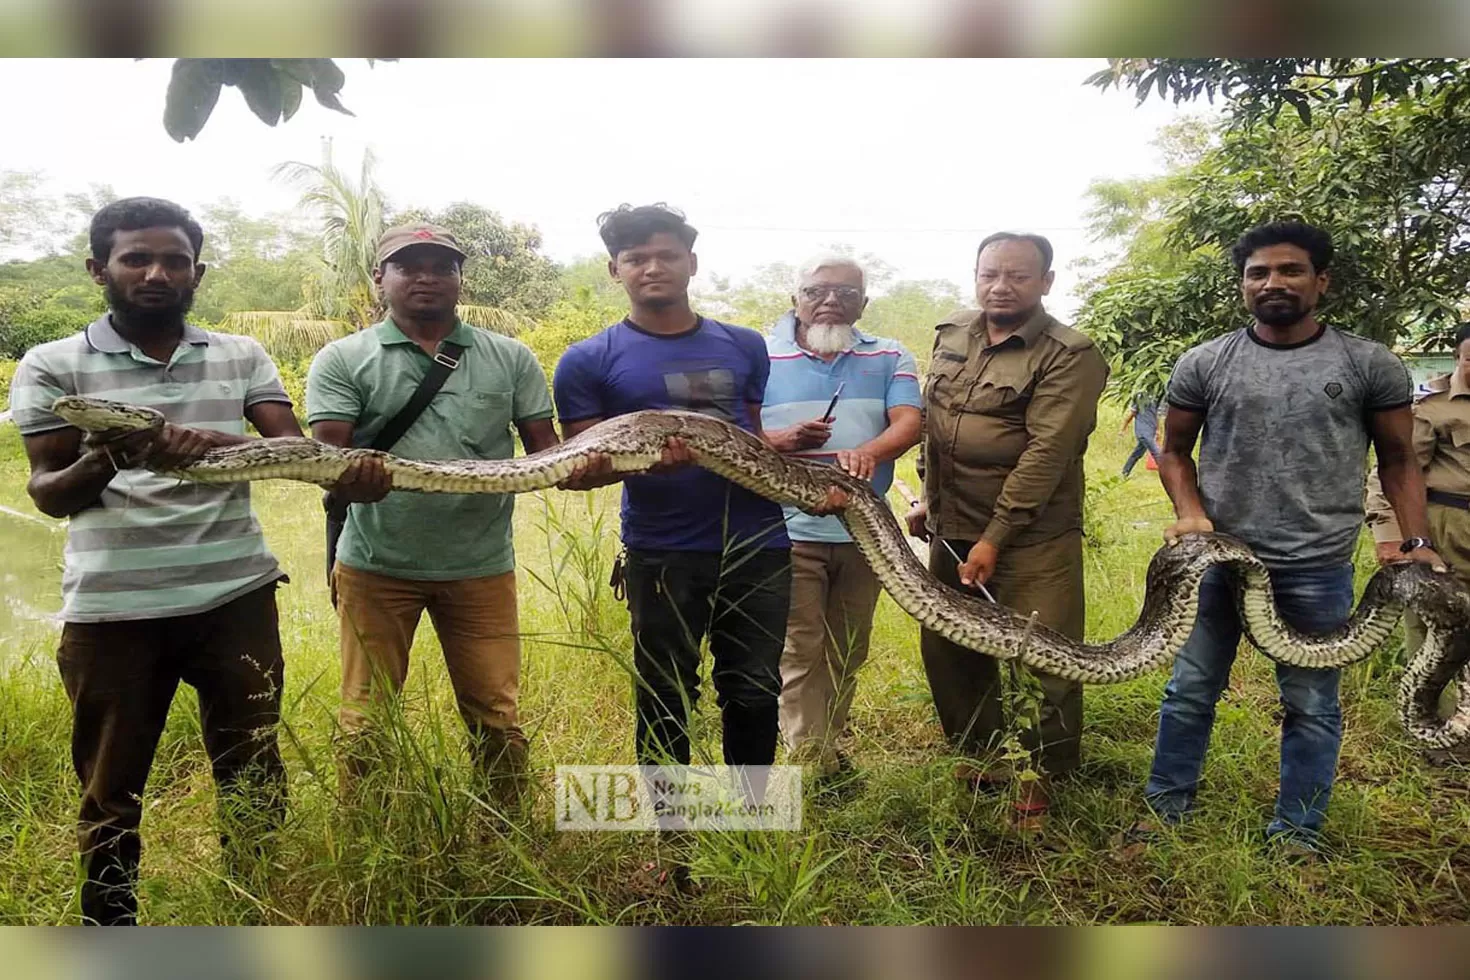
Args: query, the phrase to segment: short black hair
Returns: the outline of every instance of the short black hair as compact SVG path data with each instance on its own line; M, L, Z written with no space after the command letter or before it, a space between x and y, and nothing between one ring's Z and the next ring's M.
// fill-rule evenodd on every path
M599 233L611 257L615 258L622 250L644 244L656 233L669 233L675 235L691 252L698 233L696 229L689 225L681 211L660 202L655 204L634 207L626 203L598 216Z
M1049 240L1044 236L1032 233L1017 233L1004 231L991 234L981 241L976 253L976 265L977 269L980 256L986 247L995 242L1008 241L1027 241L1036 247L1042 257L1042 274L1050 271L1054 255L1053 247Z
M1321 228L1296 220L1269 222L1253 228L1241 235L1231 250L1231 256L1237 275L1242 274L1250 255L1259 249L1280 244L1289 244L1297 246L1308 252L1314 271L1321 273L1329 267L1334 256L1334 247L1330 233Z
M117 200L98 210L91 219L89 234L92 257L99 262L106 262L110 256L116 232L122 230L131 231L159 227L181 228L189 239L197 263L202 249L204 234L201 226L185 208L171 201L150 197L131 197Z
M1453 351L1457 353L1460 347L1466 340L1470 340L1470 322L1462 322L1458 324L1454 337Z

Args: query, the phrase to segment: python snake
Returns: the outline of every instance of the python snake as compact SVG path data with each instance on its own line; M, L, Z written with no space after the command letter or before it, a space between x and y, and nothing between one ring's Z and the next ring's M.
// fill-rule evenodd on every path
M1470 594L1450 576L1418 563L1393 563L1375 572L1347 624L1326 634L1300 633L1279 618L1267 569L1242 541L1221 533L1194 534L1156 551L1148 568L1144 603L1134 625L1109 642L1079 643L1018 613L940 583L915 556L890 508L867 483L832 467L776 453L755 436L716 418L685 411L640 411L608 419L554 447L523 457L500 460L418 461L366 449L340 449L304 437L271 438L211 449L198 462L163 474L210 484L285 478L330 488L353 460L374 455L383 460L395 491L446 493L522 493L554 487L597 453L609 456L615 473L638 474L658 462L670 436L683 440L696 464L771 500L809 510L821 506L833 486L846 492L847 502L838 515L893 601L923 626L964 647L1001 659L1016 659L1032 669L1087 683L1108 684L1132 680L1168 663L1188 639L1197 615L1200 580L1211 567L1224 566L1234 573L1236 599L1246 638L1273 661L1309 668L1339 668L1367 658L1389 636L1405 608L1412 608L1426 624L1427 640L1405 667L1396 701L1400 719L1412 738L1431 747L1450 747L1470 739L1470 698L1462 695L1450 719L1438 718L1437 699L1450 681L1460 679L1460 691L1470 690ZM94 439L163 426L164 415L150 408L66 395L54 401L53 412Z

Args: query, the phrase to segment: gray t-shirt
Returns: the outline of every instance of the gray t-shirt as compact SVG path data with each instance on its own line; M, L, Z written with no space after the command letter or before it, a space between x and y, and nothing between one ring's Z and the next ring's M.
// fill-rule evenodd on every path
M1199 481L1204 507L1216 529L1244 539L1268 567L1328 566L1351 561L1363 519L1363 494L1370 414L1411 404L1411 381L1403 362L1379 343L1326 327L1313 339L1294 345L1272 345L1244 328L1191 349L1181 357L1171 377L1167 397L1170 405L1206 414L1199 454Z

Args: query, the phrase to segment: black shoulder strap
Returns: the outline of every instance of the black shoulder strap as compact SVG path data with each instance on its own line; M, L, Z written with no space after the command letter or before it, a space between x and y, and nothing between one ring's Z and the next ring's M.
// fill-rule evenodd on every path
M447 339L441 342L425 375L409 400L387 423L371 443L370 448L381 451L389 451L413 424L441 387L451 372L458 367L466 348Z

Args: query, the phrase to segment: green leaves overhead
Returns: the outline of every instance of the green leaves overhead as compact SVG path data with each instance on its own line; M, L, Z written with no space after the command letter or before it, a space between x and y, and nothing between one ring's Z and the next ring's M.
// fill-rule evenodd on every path
M197 137L213 112L223 86L238 88L254 115L270 126L293 117L301 105L304 89L310 89L319 105L347 115L353 115L339 99L346 80L343 70L331 59L184 59L175 61L166 99L164 125L170 137L179 142Z
M1086 78L1086 83L1105 90L1111 87L1132 89L1140 104L1153 94L1162 99L1171 96L1175 104L1205 96L1212 104L1218 95L1228 103L1237 122L1249 122L1263 118L1274 125L1280 111L1290 105L1304 125L1311 125L1314 111L1352 105L1359 109L1421 98L1428 92L1453 85L1465 90L1464 61L1444 58L1291 58L1227 59L1109 58L1109 67Z
M1207 150L1176 163L1165 176L1141 181L1095 183L1089 217L1094 239L1112 244L1116 262L1086 283L1079 323L1114 357L1117 392L1124 396L1136 387L1155 387L1186 347L1249 322L1227 253L1240 233L1258 223L1294 217L1327 228L1338 249L1321 315L1329 323L1406 350L1444 350L1459 321L1470 317L1470 103L1470 66L1459 62L1456 73L1400 62L1371 67L1321 66L1348 77L1335 79L1337 98L1329 100L1300 77L1288 96L1270 87L1230 87L1231 112L1212 132ZM1217 69L1195 65L1163 76L1169 91L1190 93ZM1280 81L1257 64L1253 78ZM1137 79L1149 78L1152 93L1160 76L1145 71ZM1289 108L1272 121L1271 111Z

